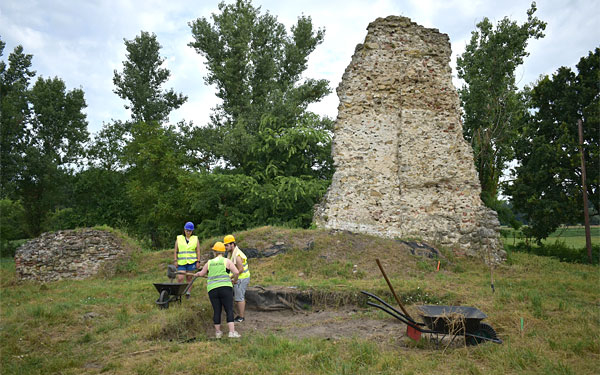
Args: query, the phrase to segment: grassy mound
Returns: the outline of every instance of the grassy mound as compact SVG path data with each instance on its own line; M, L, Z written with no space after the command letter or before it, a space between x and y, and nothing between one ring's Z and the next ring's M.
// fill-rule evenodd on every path
M331 340L314 337L297 339L284 334L243 331L243 339L215 341L210 335L212 310L206 296L204 279L196 280L192 298L160 311L154 303L159 296L152 283L167 282L166 267L172 260L172 249L155 252L139 251L115 277L76 281L66 280L44 284L16 281L13 261L4 258L0 264L1 309L0 314L0 356L2 374L127 374L204 373L223 374L238 371L241 364L247 373L312 374L398 373L475 374L539 373L554 374L594 373L600 366L599 275L597 266L562 263L558 260L522 253L513 253L507 262L494 270L495 294L490 289L490 270L481 263L472 259L455 258L442 250L440 271L436 270L438 260L412 256L405 244L398 241L341 232L265 227L234 234L240 248L264 248L283 242L289 251L272 257L250 260L251 285L290 286L311 291L321 305L331 308L357 303L356 324L363 319L378 319L384 324L394 323L392 317L361 304L359 290L368 290L396 305L374 260L380 259L396 291L414 316L416 304L473 305L489 315L485 321L494 327L504 344L438 349L424 341L412 343L399 328L398 333L376 341L360 336ZM207 256L211 244L219 238L205 240L201 245ZM240 362L229 362L226 357L232 352L238 353Z

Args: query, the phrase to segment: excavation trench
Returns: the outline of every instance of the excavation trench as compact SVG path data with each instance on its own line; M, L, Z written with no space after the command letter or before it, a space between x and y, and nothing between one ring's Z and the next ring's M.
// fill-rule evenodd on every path
M330 292L299 290L293 287L268 287L255 286L247 288L246 297L246 314L245 321L241 323L236 323L236 328L242 335L271 334L296 338L317 338L331 340L356 337L378 340L394 338L401 339L404 335L405 327L401 322L390 319L374 319L365 306L363 294L351 292ZM211 338L215 335L212 324L206 324L205 329L206 337ZM224 315L221 321L225 322Z

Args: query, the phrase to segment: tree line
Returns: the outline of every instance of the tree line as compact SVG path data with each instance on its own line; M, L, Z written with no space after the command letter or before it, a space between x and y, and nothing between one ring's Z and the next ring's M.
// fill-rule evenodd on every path
M36 236L45 231L106 224L124 229L156 248L168 246L184 221L194 220L201 238L263 225L282 225L307 228L311 225L313 206L318 203L329 185L334 169L331 153L332 120L306 110L309 104L317 102L331 92L328 81L302 77L309 55L323 42L324 30L315 28L310 17L301 15L289 31L270 13L263 13L248 0L238 0L232 4L221 3L210 19L202 17L189 23L193 41L188 45L204 57L208 72L205 83L215 86L220 103L212 112L209 123L199 127L184 120L172 125L167 116L187 101L186 95L164 87L169 77L156 34L143 31L132 40L124 40L127 53L121 70L113 72L114 93L124 100L132 118L107 122L95 135L87 133L84 92L80 89L68 90L60 78L36 77L32 57L19 45L0 63L1 197L0 243L5 248L10 240ZM527 22L521 26L506 18L495 27L486 19L479 23L464 54L458 60L459 77L466 83L459 91L464 111L464 136L473 146L475 163L481 181L483 202L501 213L501 221L517 224L515 212L527 220L533 235L543 239L559 224L579 220L581 210L576 122L580 118L584 121L589 197L598 213L598 68L599 48L581 59L576 73L562 66L552 77L541 77L535 84L518 92L513 72L523 60L528 39L543 37L545 23L537 19L533 2ZM499 180L511 159L518 163L508 184ZM498 199L500 191L510 199L511 208ZM0 57L6 44L0 40Z

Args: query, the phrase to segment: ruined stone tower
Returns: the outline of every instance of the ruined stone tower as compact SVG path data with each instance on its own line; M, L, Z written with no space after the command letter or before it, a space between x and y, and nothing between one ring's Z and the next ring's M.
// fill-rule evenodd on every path
M427 29L404 17L391 16L384 19L380 18L371 23L364 43L358 45L337 91L340 102L334 131L333 154L336 170L330 187L320 205L316 206L314 221L320 227L366 233L386 237L419 238L453 248L456 252L482 257L488 262L497 262L505 258L498 234L499 224L496 213L485 207L480 199L480 185L474 165L471 147L463 138L458 94L451 81L450 57L451 49L448 36L435 29Z

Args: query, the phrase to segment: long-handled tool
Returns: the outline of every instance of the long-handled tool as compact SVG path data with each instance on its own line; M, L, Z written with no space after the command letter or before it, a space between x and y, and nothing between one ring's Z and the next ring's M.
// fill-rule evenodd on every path
M167 275L170 280L171 278L171 282L175 279L178 274L182 274L188 276L195 276L195 273L193 273L182 271L177 271L176 267L174 265L170 264L167 268Z
M403 312L406 317L412 324L407 324L407 336L417 341L421 338L421 331L417 328L415 328L417 323L410 315L404 307L400 300L396 294L391 283L388 278L378 258L376 262L386 281L393 295Z
M410 320L414 322L414 320L407 311L396 294L391 283L388 278L379 260L380 259L376 259L376 262L382 273L393 295L403 312Z

